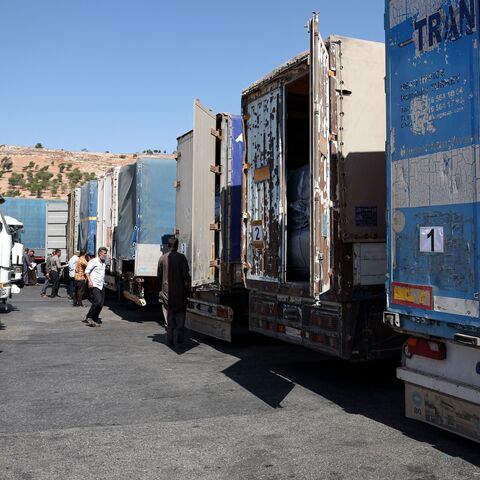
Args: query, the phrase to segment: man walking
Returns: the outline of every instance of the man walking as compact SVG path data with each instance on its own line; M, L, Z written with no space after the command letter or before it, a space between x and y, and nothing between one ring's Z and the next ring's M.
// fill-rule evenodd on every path
M52 282L52 291L50 297L51 298L59 297L58 292L60 284L60 275L62 267L60 261L61 251L60 249L56 249L53 254L50 258L50 278Z
M78 252L75 252L73 256L69 259L68 264L69 271L68 290L68 296L72 299L73 299L74 291L74 281L76 265L79 258Z
M89 286L91 289L91 300L92 304L90 309L84 321L91 327L100 326L99 315L103 307L105 290L104 287L104 281L106 264L107 248L103 247L99 247L97 256L89 261L85 271L85 275Z
M168 240L169 252L160 258L158 264L158 277L161 283L161 290L159 294L159 298L161 303L164 317L167 336L167 344L172 347L177 343L183 343L184 339L184 329L187 304L187 299L190 289L191 281L188 264L185 256L178 252L178 238L172 237Z

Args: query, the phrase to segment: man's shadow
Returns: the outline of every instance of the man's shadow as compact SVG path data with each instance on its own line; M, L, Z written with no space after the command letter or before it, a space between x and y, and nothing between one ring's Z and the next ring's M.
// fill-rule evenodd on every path
M176 354L181 355L197 347L200 344L196 339L186 337L184 342L175 346L169 346L167 340L167 336L165 332L160 334L155 334L147 337L152 339L152 341L162 344L166 346L176 353Z

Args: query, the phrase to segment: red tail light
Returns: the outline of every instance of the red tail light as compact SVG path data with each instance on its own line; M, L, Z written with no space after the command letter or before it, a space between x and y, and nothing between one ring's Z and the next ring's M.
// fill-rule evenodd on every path
M428 340L424 339L413 338L409 338L407 342L407 353L410 355L417 355L438 360L444 360L446 357L446 345L443 343Z

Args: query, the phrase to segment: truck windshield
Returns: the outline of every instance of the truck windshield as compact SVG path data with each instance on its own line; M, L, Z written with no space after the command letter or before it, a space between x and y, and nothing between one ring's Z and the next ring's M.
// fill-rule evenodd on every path
M23 243L21 242L23 230L23 226L19 226L15 225L15 226L10 225L9 227L10 229L10 234L11 232L13 242L19 243Z

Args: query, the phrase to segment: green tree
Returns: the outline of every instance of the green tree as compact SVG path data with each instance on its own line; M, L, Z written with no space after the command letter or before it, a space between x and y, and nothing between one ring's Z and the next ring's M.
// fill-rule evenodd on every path
M35 148L38 149L42 149L44 148L42 144L43 143L38 142L40 143L36 143Z
M59 169L60 173L63 173L64 169L65 169L66 165L65 163L60 163L59 165Z
M5 171L9 171L11 170L13 166L13 162L10 157L6 156L4 156L0 162L0 167L5 173Z
M24 175L19 173L12 173L8 180L8 184L12 186L24 186L25 182L24 181Z
M20 190L16 189L8 189L6 192L6 196L9 197L16 197L20 196Z

